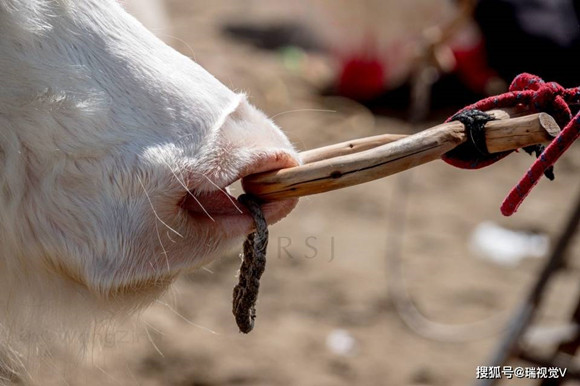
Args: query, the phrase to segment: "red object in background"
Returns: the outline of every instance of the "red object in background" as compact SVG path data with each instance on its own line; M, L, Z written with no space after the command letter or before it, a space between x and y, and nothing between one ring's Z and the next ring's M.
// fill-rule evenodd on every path
M486 95L486 87L491 79L498 76L496 72L488 66L487 57L483 40L481 38L477 43L469 47L452 47L453 53L456 61L456 65L454 70L457 74L462 82L474 92Z
M357 100L368 100L378 96L385 90L386 76L386 72L382 62L375 57L367 55L366 57L358 56L354 56L348 57L343 61L341 71L338 79L337 90L339 94Z

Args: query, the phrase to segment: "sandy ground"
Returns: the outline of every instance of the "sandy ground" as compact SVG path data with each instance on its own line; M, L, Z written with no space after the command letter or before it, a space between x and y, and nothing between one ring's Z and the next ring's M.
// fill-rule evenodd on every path
M161 301L111 333L97 338L106 347L94 351L84 364L62 358L44 366L39 385L329 385L466 385L474 383L477 365L485 365L501 335L480 336L502 324L496 321L467 329L468 341L453 342L465 325L512 311L525 294L544 261L530 258L515 266L501 266L476 257L469 249L469 235L482 221L494 221L511 229L536 230L556 236L579 190L580 148L577 143L557 165L556 182L541 181L514 217L502 218L498 205L533 160L525 154L517 154L481 171L462 171L437 161L397 176L356 187L302 199L297 209L285 220L271 228L268 265L262 280L256 328L250 335L238 334L231 312L231 295L239 262L236 251L205 269L184 276ZM248 92L252 102L272 116L301 150L354 138L388 132L406 134L414 128L398 119L372 116L365 108L343 99L318 97L316 92L330 77L334 64L323 55L304 56L290 67L278 53L261 51L229 40L219 33L220 24L230 21L304 20L335 46L354 44L370 25L384 37L379 44L414 35L424 26L443 17L442 2L411 0L400 2L304 1L168 0L171 32L158 31L169 43L196 60L232 88ZM385 258L396 240L403 242L402 256L406 289L419 309L429 320L451 326L451 336L441 341L430 339L404 325L393 303L393 273ZM574 241L571 267L552 283L539 319L543 326L557 326L566 318L578 295L579 240ZM329 349L334 338L344 350Z

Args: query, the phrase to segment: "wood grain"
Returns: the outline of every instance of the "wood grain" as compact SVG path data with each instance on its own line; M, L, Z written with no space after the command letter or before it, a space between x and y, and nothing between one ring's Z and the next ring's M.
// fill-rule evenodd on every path
M467 140L463 124L457 121L436 126L413 135L405 136L388 134L354 140L301 153L305 164L295 167L251 175L244 178L241 183L245 191L266 201L272 201L320 193L355 185L370 181L397 173L440 158L444 154ZM485 124L487 149L492 153L515 149L549 141L561 130L552 117L545 113L533 114L508 118L522 113L501 111L497 113L501 119Z

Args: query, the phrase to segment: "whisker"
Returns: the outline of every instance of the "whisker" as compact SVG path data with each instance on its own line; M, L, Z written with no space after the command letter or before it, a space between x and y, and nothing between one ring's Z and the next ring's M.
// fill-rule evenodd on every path
M191 57L188 57L191 59L196 62L198 61L196 60L195 59L195 52L190 44L184 40L174 35L167 33L161 32L162 28L157 28L156 31L157 29L156 35L162 35L168 38L174 39L175 40L185 45L187 49L191 52Z
M158 354L163 358L165 358L165 356L163 353L155 343L152 338L149 332L149 328L145 328L146 333L149 341Z
M169 273L171 272L169 260L167 251L164 246L160 235L159 228L157 222L154 223L155 227L156 233L158 240L163 252L161 253L164 255L166 264L167 272ZM183 236L173 229L160 219L156 212L148 194L138 174L137 177L147 197L153 211L157 219L161 222L168 228L174 232L179 236L183 238Z
M215 222L215 220L204 207L195 195L190 191L186 185L176 174L173 170L173 168L166 162L168 161L164 161L164 162L168 167L176 179L180 184L187 192L187 194L191 196L202 209L207 216L214 222Z
M139 383L135 375L131 370L128 364L125 365L126 369L126 373L135 381L135 384L139 384Z
M182 235L167 224L159 217L155 209L148 193L146 190L144 184L138 174L137 177L142 187L151 207L156 218L164 225L170 230L180 237L185 238Z
M199 328L208 332L214 335L222 335L208 328L197 324L188 319L173 308L167 303L159 300L156 300L156 302L165 306L172 312L186 322L191 325L197 328Z
M232 199L231 195L227 193L224 189L220 187L214 182L206 175L202 173L196 173L202 175L210 183L214 186L226 196L232 204L238 211L239 213L243 213L243 212L236 204L234 199Z
M207 216L214 222L215 222L215 220L207 211L201 203L198 198L193 195L188 189L188 193L196 202L202 209Z
M295 109L297 110L292 110L281 112L270 117L269 118L269 119L273 119L280 116L291 113L302 112L319 112L334 113L338 112L336 110L320 109Z
M158 265L157 261L155 260L153 261L149 261L149 265L151 266L152 270L152 272L156 272L155 273L159 272ZM167 261L168 257L168 256L166 252L165 250L166 264L169 273L168 259ZM162 244L162 247L164 250L163 246ZM154 263L156 264L153 264Z
M162 242L159 231L158 226L156 221L155 223L155 228L157 236L159 242L163 252L162 253L165 257L166 262L167 272L170 273L170 266L167 252Z
M122 385L120 384L122 384L117 378L113 376L97 364L95 362L94 366L106 376L110 379L116 384Z
M154 331L160 335L165 336L165 335L161 330L156 328L150 323L144 320L142 322L149 328Z
M203 268L202 266L202 270L203 270L211 274L214 274L215 272L208 268L204 266Z

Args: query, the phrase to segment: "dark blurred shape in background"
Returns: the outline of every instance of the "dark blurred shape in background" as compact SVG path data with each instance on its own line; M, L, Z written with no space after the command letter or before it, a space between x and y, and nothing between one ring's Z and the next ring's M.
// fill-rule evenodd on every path
M297 47L307 52L325 53L335 61L337 70L332 83L320 92L324 95L339 95L358 101L376 113L421 120L432 114L447 114L461 107L491 95L496 95L506 91L509 83L519 73L528 72L570 88L580 84L580 4L574 0L455 0L457 12L451 19L434 26L426 26L420 38L398 37L399 43L410 46L411 57L402 56L395 46L389 48L381 47L375 42L384 40L382 36L373 36L372 31L355 47L346 47L340 52L330 47L304 24L291 22L257 26L242 24L232 24L224 26L224 32L229 36L263 49L276 50L287 47ZM398 74L392 67L399 68Z
M548 81L556 81L567 87L580 85L580 5L577 0L480 0L475 8L474 17L483 34L489 65L508 81L521 72L528 72L538 75Z
M272 23L268 25L252 25L243 23L229 24L223 27L223 32L229 36L266 50L275 50L291 46L299 47L308 51L317 51L323 49L323 45L310 30L307 26L299 23L287 22L283 23Z

